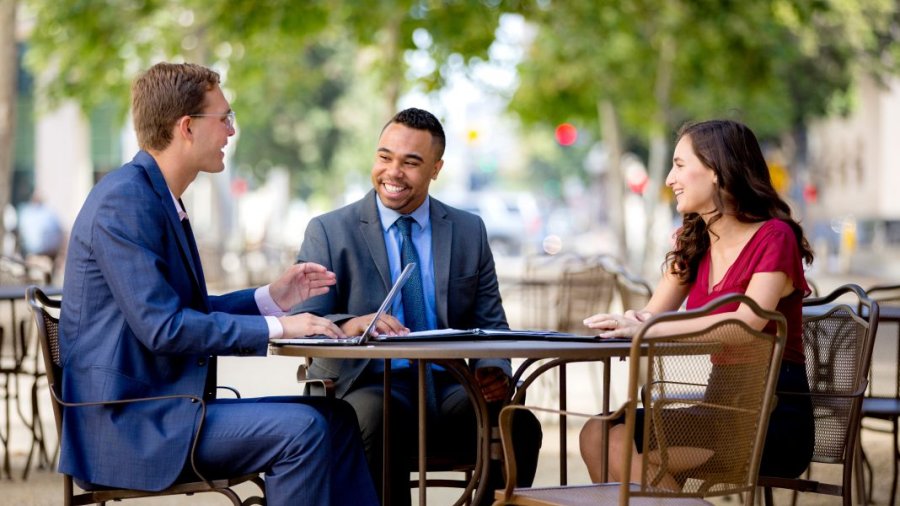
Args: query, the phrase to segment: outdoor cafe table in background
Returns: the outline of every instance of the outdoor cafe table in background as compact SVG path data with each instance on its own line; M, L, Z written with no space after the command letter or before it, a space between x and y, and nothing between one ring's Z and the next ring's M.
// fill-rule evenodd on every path
M277 355L316 358L385 359L384 391L390 391L390 371L389 360L399 358L418 360L419 471L419 505L425 505L426 475L426 436L425 365L429 361L442 365L458 379L466 390L473 405L480 434L475 467L470 483L457 504L461 504L474 491L476 504L486 492L485 488L488 465L484 462L489 449L490 422L485 401L463 359L482 358L516 358L527 359L514 374L512 385L520 379L524 390L537 376L554 367L560 366L560 390L565 390L565 364L570 362L599 361L604 362L604 372L602 408L604 412L609 412L610 359L616 357L628 357L632 345L628 342L574 342L558 340L509 340L494 337L469 340L397 342L373 342L358 346L333 346L282 344L270 345L270 354ZM384 408L385 430L383 492L383 504L390 504L388 453L389 447L387 430L390 410L389 396L385 396ZM560 429L561 453L560 458L561 480L565 484L566 454L565 428ZM539 359L551 359L529 372L525 370ZM561 409L565 409L565 396L560 395ZM560 424L564 428L564 417ZM518 395L512 401L522 397Z
M31 344L30 339L35 333L30 332L32 321L26 310L22 314L25 318L17 316L17 303L25 298L26 285L0 285L0 300L7 308L0 315L0 373L5 376L3 396L5 400L4 419L4 430L0 435L4 453L1 473L11 479L10 450L11 434L12 402L14 398L17 415L31 432L32 442L22 479L27 479L32 458L37 451L38 459L38 467L50 466L50 458L46 448L37 399L38 380L43 374L39 367L40 361L40 351L37 343ZM32 380L30 421L23 412L20 400L20 376L30 376ZM55 287L43 286L45 293L52 296L61 294L61 289Z

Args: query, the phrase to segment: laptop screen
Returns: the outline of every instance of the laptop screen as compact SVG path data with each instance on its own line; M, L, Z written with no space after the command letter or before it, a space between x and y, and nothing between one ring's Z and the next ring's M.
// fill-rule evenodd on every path
M402 271L385 298L369 324L362 335L363 343L371 337L375 337L374 333L378 319L384 314L391 305L416 267L416 263L410 262Z

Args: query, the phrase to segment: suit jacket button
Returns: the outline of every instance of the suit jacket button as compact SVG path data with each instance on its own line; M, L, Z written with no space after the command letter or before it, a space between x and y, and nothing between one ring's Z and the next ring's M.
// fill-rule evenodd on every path
M197 365L201 367L205 366L206 364L206 359L204 358L199 358L197 362Z

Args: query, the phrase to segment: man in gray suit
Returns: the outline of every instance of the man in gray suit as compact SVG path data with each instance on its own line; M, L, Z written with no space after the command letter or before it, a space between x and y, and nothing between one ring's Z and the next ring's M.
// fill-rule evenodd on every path
M297 262L316 262L336 273L337 283L327 294L306 301L293 309L323 316L337 324L346 335L361 335L404 265L412 259L418 266L391 311L377 322L378 333L401 334L414 330L449 328L508 328L500 297L495 269L483 221L477 216L446 205L428 195L429 186L442 170L445 136L441 124L430 112L409 108L395 115L382 130L371 174L374 190L357 202L313 219L308 225ZM349 402L357 412L367 457L377 487L381 485L383 439L382 425L384 360L315 359L309 369L309 376L334 380L337 396ZM463 388L442 368L432 365L430 391L430 453L475 458L475 417ZM409 504L408 486L410 463L415 452L417 430L414 412L416 373L408 360L392 360L391 504ZM497 404L507 392L511 370L509 359L481 359L469 364L487 402ZM516 448L521 457L520 485L527 486L532 481L541 439L540 425L530 413L524 412L516 421L517 437L525 446ZM503 486L499 469L492 473L491 486Z

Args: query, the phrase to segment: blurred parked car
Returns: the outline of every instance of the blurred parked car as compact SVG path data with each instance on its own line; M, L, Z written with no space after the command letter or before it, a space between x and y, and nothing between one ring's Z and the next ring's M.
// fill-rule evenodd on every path
M542 237L542 219L536 202L533 196L527 193L482 191L469 194L461 197L444 195L438 198L452 206L479 215L484 221L492 251L495 256L516 256L533 253L539 250Z

